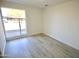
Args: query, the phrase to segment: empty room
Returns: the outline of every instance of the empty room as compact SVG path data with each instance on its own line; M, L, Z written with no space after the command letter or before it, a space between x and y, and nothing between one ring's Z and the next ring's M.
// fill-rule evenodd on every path
M0 58L79 58L79 0L0 0Z

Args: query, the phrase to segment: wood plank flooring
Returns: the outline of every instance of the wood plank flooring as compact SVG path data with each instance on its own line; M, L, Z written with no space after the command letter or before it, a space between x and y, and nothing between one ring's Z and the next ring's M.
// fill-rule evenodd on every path
M16 40L10 41L8 41L6 47L5 56L8 58L78 58L79 56L79 51L74 49L73 48L66 45L58 41L56 41L56 40L49 37L45 35L35 35L37 36L33 36L29 37Z

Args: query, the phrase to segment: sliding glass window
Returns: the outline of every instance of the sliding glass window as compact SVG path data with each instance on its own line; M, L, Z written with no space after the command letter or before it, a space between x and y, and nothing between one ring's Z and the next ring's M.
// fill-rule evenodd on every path
M25 10L14 9L10 8L1 8L3 21L3 25L5 30L6 38L9 38L20 37L27 34L27 33L26 30L27 32L26 27L26 22L25 18L26 20L25 14Z

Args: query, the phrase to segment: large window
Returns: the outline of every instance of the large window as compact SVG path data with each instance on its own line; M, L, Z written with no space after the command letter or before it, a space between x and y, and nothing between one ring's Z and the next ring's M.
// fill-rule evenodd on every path
M9 38L17 36L26 35L26 23L25 18L26 20L25 14L25 10L21 10L8 8L1 8L2 12L2 16L5 30L6 36L6 38Z

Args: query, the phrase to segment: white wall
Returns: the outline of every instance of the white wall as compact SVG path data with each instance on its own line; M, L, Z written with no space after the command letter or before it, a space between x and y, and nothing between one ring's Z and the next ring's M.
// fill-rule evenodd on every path
M73 47L79 50L79 0L74 0L72 1L67 2L54 6L53 8L53 6L45 8L43 11L43 16L44 22L43 20L44 24L43 22L44 25L44 29L43 27L44 30L43 30L45 34L46 34L60 41Z
M2 24L1 19L1 12L0 14L0 51L2 54L3 55L4 55L6 43L5 37Z
M42 33L42 24L43 26L42 19L42 10L38 8L29 8L27 11L27 18L28 16L27 20L28 30L29 34L32 34L30 35L35 34Z
M36 34L41 33L42 33L42 23L43 25L42 20L42 9L35 7L27 6L15 3L7 2L1 2L2 7L14 8L18 9L22 9L26 10L26 22L27 26L25 27L27 27L27 31L28 35Z

